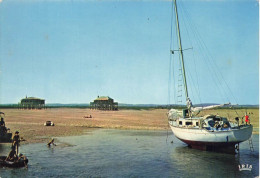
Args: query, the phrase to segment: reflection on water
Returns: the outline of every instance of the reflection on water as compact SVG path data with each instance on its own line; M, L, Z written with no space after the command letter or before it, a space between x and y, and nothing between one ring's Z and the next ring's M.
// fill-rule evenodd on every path
M254 155L249 154L243 155L241 153L236 155L229 154L225 154L195 150L191 149L187 147L176 147L174 151L172 152L171 156L172 162L173 160L174 166L172 167L176 167L180 168L177 172L180 177L184 171L187 177L190 177L203 175L206 177L242 177L246 175L252 177L254 177L255 174L258 175L258 156L256 159ZM255 172L240 172L237 166L242 164L253 164L253 169L254 167ZM183 161L177 161L181 159Z
M29 158L29 168L15 169L0 168L1 177L44 177L138 177L231 177L253 177L258 175L259 159L259 139L258 135L253 135L253 140L255 152L251 153L247 142L240 145L240 154L233 155L202 151L190 149L183 143L175 138L171 132L161 131L144 131L122 130L109 130L99 129L82 136L64 137L58 138L57 145L49 148L44 144L30 144L21 146L21 151ZM252 171L238 171L238 164L251 164L253 167ZM9 150L10 145L1 145L0 150L1 154L7 154Z

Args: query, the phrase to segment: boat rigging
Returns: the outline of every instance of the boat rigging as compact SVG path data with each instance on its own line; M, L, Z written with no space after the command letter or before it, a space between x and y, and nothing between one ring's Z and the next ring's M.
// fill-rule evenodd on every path
M184 88L187 108L181 111L176 109L169 109L168 116L169 124L175 136L182 141L188 144L190 147L205 150L228 151L233 152L235 149L235 145L247 140L252 136L253 125L247 124L240 125L237 123L232 123L225 117L217 115L206 115L197 117L196 115L202 110L210 109L227 105L230 105L230 103L224 104L218 104L207 106L198 107L194 107L190 98L188 90L186 75L184 59L181 36L180 24L179 23L177 3L176 0L173 0L172 4L173 3L176 21L176 26L178 42L178 50L169 50L172 56L175 51L179 51L180 63Z

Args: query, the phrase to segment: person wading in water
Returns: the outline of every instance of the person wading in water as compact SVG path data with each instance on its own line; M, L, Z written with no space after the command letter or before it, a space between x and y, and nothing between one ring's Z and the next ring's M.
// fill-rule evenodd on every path
M52 143L55 147L56 145L54 142L54 138L52 138L52 139L47 145L50 147Z

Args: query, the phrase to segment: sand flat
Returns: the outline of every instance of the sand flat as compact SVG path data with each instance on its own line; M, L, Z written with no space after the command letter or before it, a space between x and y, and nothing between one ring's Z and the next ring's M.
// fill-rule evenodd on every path
M19 129L21 137L27 140L23 143L47 142L50 138L60 136L79 135L83 134L90 129L101 128L126 129L145 130L164 130L169 129L167 120L166 109L133 110L106 111L72 108L50 108L52 109L40 110L29 110L7 109L1 109L1 111L5 113L6 126L11 129L12 133ZM259 109L252 109L247 111L251 113L250 116L251 122L254 126L254 133L258 134L259 126ZM227 109L221 109L217 110L207 111L201 114L211 113L223 115L229 118L234 118L236 114L233 110ZM55 126L46 127L44 124L48 120L54 122ZM237 112L242 116L244 111ZM90 116L91 114L92 118L86 118L86 116Z

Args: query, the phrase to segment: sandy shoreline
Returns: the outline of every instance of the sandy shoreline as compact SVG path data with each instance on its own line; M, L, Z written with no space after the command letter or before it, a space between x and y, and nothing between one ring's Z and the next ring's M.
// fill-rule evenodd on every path
M162 130L167 129L168 126L166 114L167 110L132 110L110 111L102 111L86 109L62 108L57 109L35 110L2 109L1 111L5 113L6 126L14 133L17 129L20 133L20 136L27 140L23 143L47 142L50 138L55 137L63 136L80 135L82 134L91 128L101 128L124 129L133 129L140 130L138 129L149 130ZM47 127L43 124L48 120L55 122L55 126L51 127L52 126ZM88 116L92 114L92 118L84 118L84 116Z
M16 130L20 131L20 136L26 140L24 143L48 142L50 138L64 136L81 135L93 128L127 129L140 130L165 130L169 129L166 115L167 111L166 109L137 110L102 111L86 109L68 108L54 108L56 109L38 110L29 110L7 109L1 109L1 111L5 113L6 126L14 133ZM258 134L259 126L258 122L259 114L258 109L252 109L251 122L255 128L254 134ZM212 110L219 114L224 113L228 113L229 117L233 117L230 110ZM55 122L55 126L51 127L52 126L47 127L43 124L48 120ZM88 116L92 114L92 118L86 118L83 116Z

